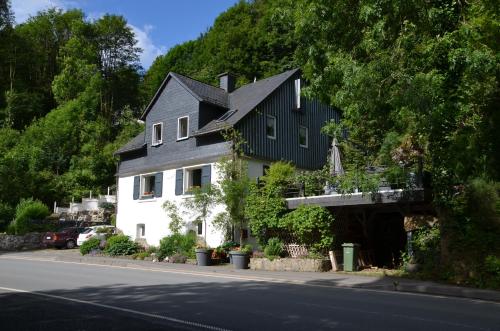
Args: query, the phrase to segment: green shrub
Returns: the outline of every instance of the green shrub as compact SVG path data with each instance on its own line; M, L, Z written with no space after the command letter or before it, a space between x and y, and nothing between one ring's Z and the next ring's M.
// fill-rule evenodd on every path
M168 256L171 256L176 253L182 254L190 258L195 258L194 250L196 243L196 235L192 233L189 233L184 235L180 234L173 234L169 236L163 238L160 242L160 246L158 251L159 255L159 258L163 259Z
M149 246L146 250L147 253L150 254L157 253L158 251L158 247L154 246Z
M100 239L96 238L91 238L86 241L80 246L80 253L83 255L89 254L92 250L99 249L100 245Z
M282 242L282 241L277 238L270 238L264 250L264 255L271 260L272 260L277 257L282 257L284 254L284 246Z
M242 246L240 250L243 253L247 254L251 254L253 251L253 246L249 244L245 244L247 245Z
M485 258L483 271L482 275L484 286L489 288L500 289L500 258L490 255Z
M286 229L296 237L300 244L308 245L313 251L324 253L332 248L334 243L333 225L334 219L333 215L326 209L320 206L302 205L295 210L283 217L281 221L282 227Z
M437 225L427 228L423 228L416 231L414 236L412 240L412 245L414 252L414 257L417 263L421 264L422 270L425 273L433 273L433 270L439 265L440 257L440 246L441 236L439 228Z
M110 224L116 227L116 214L111 214L110 219Z
M139 247L137 243L133 242L128 236L124 235L118 235L110 237L107 241L106 244L105 252L112 256L123 255L131 255L136 253L139 251Z
M5 231L9 224L12 220L14 217L14 209L9 205L0 201L0 232Z
M134 259L143 260L148 257L150 257L150 253L146 252L140 252L133 254Z
M38 200L34 200L30 198L31 199L22 199L16 207L15 218L13 222L14 229L17 235L21 235L25 234L29 232L41 232L46 231L52 229L50 223L39 222L44 220L50 213L48 207Z

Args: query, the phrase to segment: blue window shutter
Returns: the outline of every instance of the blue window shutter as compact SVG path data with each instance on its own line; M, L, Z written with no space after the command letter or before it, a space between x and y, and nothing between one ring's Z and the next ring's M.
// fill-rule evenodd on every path
M202 167L201 184L203 186L204 186L211 183L211 165L206 165Z
M162 195L163 174L163 173L164 172L159 172L155 174L155 197L161 197Z
M135 176L134 179L133 195L133 199L135 200L139 199L140 193L140 176Z
M175 195L182 195L183 193L183 169L177 169L176 172L175 191Z

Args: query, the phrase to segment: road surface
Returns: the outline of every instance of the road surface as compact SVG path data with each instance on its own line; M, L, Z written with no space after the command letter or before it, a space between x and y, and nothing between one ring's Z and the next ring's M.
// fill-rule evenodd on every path
M244 272L228 277L207 272L200 268L200 272L171 270L150 270L78 263L11 258L6 254L0 256L0 330L93 330L316 330L500 330L500 304L484 301L362 289L339 288L312 283L294 284L270 282L244 277Z

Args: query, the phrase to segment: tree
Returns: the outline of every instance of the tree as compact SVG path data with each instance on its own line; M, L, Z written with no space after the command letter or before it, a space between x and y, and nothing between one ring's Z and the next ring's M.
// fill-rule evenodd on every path
M240 132L232 128L227 128L223 133L224 139L230 143L231 149L231 153L229 157L222 158L217 164L217 169L220 175L220 179L217 183L220 191L220 201L225 205L226 209L227 217L224 217L224 215L218 216L218 220L227 220L232 230L233 235L236 228L240 231L239 243L243 244L244 240L243 235L243 230L246 223L245 210L245 203L248 192L248 188L250 181L248 176L247 163L243 158L243 147L246 143L243 138Z

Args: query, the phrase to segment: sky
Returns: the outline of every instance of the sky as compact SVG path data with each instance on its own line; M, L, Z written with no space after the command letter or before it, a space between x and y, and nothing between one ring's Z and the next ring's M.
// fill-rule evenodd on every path
M124 16L137 38L139 47L143 49L140 59L142 65L146 70L158 55L164 54L172 47L180 43L197 38L201 33L206 32L219 14L238 2L238 0L11 0L11 8L14 13L17 24L24 22L31 16L35 16L38 11L53 7L64 9L70 9L77 8L82 10L90 20L95 20L107 13L120 15Z

